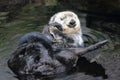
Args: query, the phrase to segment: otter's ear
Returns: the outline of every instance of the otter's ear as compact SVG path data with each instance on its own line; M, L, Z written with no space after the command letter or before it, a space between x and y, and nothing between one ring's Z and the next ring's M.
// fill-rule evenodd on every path
M54 15L50 18L49 24L53 23L56 17L56 14Z

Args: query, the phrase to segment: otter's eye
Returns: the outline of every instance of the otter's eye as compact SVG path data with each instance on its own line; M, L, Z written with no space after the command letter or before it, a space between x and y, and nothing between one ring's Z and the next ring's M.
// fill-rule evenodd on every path
M60 20L64 20L64 18L60 18Z
M62 17L64 18L60 18L60 20L63 20L67 17Z

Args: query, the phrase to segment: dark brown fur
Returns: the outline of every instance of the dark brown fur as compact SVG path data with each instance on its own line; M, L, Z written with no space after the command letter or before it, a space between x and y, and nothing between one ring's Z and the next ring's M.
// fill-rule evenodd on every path
M85 48L60 48L62 49L55 48L57 49L52 48L52 46L50 42L49 44L49 40L44 34L33 32L35 33L29 33L22 37L22 39L20 41L22 42L18 47L13 53L11 57L8 61L8 66L13 72L19 76L24 76L28 77L25 75L37 76L41 77L39 78L53 76L61 74L65 74L70 71L73 67L76 67L76 63L78 59L79 56L84 55L84 54L93 50L97 49L106 43L108 41L103 41ZM33 38L34 36L34 40Z

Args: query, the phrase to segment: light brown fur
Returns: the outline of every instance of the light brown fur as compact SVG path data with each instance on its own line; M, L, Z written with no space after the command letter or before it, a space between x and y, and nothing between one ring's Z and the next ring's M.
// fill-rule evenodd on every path
M68 11L62 11L64 12L59 12L53 15L50 19L49 24L56 23L56 22L60 24L62 29L62 31L61 31L55 27L53 26L49 26L48 29L49 33L53 36L54 39L56 39L56 41L60 41L60 38L62 42L63 41L63 37L60 35L56 33L53 32L57 31L61 33L66 36L67 39L66 38L66 42L67 42L69 43L65 43L71 47L78 47L83 46L82 32L79 18L78 17L74 12ZM71 28L70 21L72 20L76 21L75 22L75 23ZM73 40L73 42L69 42L68 38Z

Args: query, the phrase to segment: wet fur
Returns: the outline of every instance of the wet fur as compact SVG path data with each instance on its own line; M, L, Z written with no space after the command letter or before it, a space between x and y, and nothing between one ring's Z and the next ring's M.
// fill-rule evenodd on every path
M62 11L64 12L59 12L54 15L50 18L49 25L43 29L43 33L46 34L48 34L48 37L52 39L50 40L56 41L56 46L57 44L60 45L60 44L64 46L61 47L83 47L82 31L81 28L80 22L77 15L74 13L70 11ZM62 31L53 26L50 25L54 23L59 23L61 25ZM69 26L69 22L72 20L75 20L76 24L76 26L72 27Z
M87 63L86 63L85 58L81 57L80 59L79 56L84 53L84 50L87 48L64 48L54 50L51 46L52 46L50 42L51 42L44 34L37 32L31 32L26 34L20 39L18 47L13 53L8 61L8 66L17 76L20 80L36 80L38 79L43 80L42 78L62 76L64 76L68 74L70 72L74 73L73 72L72 70L76 71L74 72L78 71L77 69L82 70L83 72L84 68L85 68L88 70L84 70L89 72L88 68L89 66L93 68L93 66L97 67L97 66L94 65L97 63L92 63L93 65L87 61ZM98 68L97 69L97 73L104 74L101 76L104 76L105 70L101 68L101 67L99 64L98 67L100 66L100 69L104 70L99 72ZM97 45L96 44L91 46L93 46L91 49L88 46L89 50L86 51L91 51L92 48L92 51L94 47L95 48L98 48L94 46ZM101 45L107 42L105 41L101 42L103 43L97 43ZM90 67L90 71L94 71L91 69ZM87 65L87 69L86 67L86 64L88 64ZM51 80L49 79L44 79L47 80ZM93 75L95 76L95 72ZM78 60L79 57L79 61ZM83 68L81 67L85 67ZM80 69L79 68L80 66ZM106 78L106 75L105 76Z
M33 75L35 76L39 75L39 77L46 76L52 76L58 74L62 72L65 72L72 68L76 62L78 58L73 52L66 49L59 49L54 50L50 42L51 42L44 34L37 32L31 32L26 34L21 38L19 42L18 47L13 53L9 60L8 61L8 66L13 72L19 76L29 75ZM68 67L69 65L69 69Z

